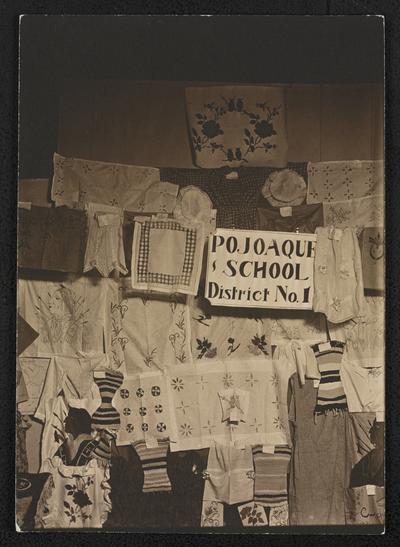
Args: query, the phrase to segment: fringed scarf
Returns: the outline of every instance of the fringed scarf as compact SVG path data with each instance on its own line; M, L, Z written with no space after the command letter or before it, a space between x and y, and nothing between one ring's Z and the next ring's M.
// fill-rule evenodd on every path
M316 407L314 412L316 416L330 412L334 414L348 409L346 397L341 380L340 373L340 369L345 343L337 341L330 341L324 343L316 344L312 346L318 365L321 376L318 390Z

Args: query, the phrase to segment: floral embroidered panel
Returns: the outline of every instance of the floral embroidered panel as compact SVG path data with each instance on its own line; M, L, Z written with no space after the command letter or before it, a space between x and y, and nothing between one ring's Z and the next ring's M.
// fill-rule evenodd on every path
M94 459L84 466L68 466L63 464L61 458L55 457L47 463L46 471L50 474L44 486L38 502L35 523L35 528L101 528L105 522L111 509L111 502L110 498L111 488L109 482L110 475L109 467L99 465Z
M119 308L121 315L121 335L124 347L123 352L126 370L129 375L141 372L163 370L175 365L185 366L192 362L190 342L189 308L184 295L149 294L135 292L121 301Z
M268 317L263 318L271 332L271 345L276 345L296 339L310 344L319 342L326 337L326 332L324 318L322 314L316 313L309 311L273 310L268 310Z
M316 203L349 200L383 193L384 173L384 166L383 161L364 161L354 160L352 161L343 161L311 162L308 165L308 180L307 203Z
M23 352L22 356L43 357L55 355L73 356L80 352L87 352L104 353L104 348L109 349L111 333L106 330L109 324L109 316L110 302L114 293L117 289L116 281L109 279L81 276L74 276L66 277L58 276L59 281L34 280L18 279L18 302L20 315L39 333L39 337Z
M190 131L189 136L194 153L196 165L201 168L249 166L263 166L284 167L286 163L287 146L284 89L280 87L248 86L211 87L186 87L186 102Z
M364 288L383 291L385 287L384 281L385 277L384 273L385 253L385 242L384 227L377 227L375 228L365 228L361 235L361 255L363 275Z
M150 448L157 444L157 439L165 439L170 437L172 433L170 411L171 407L167 385L167 378L164 374L157 372L150 372L126 377L113 399L113 405L120 414L121 425L117 435L117 445L125 445L144 439Z
M201 270L204 244L204 233L202 224L188 223L176 220L144 220L135 222L133 239L131 272L132 278L132 288L142 290L153 290L172 294L178 292L185 294L197 294Z
M58 206L62 205L83 204L89 202L99 203L119 207L131 211L160 212L171 213L175 206L178 189L176 185L166 182L160 184L160 172L158 168L135 166L73 158L67 158L55 153L53 159L54 171L51 194L51 198Z
M284 408L286 401L281 398L279 371L276 371L272 360L256 360L200 363L191 369L171 368L168 372L172 397L172 409L176 431L170 446L172 451L196 449L207 447L213 441L226 445L232 443L238 448L257 443L271 445L288 444L288 434ZM233 425L229 419L225 419L226 408L221 403L221 394L232 388L234 393L227 403L239 418L237 425ZM247 392L246 397L242 399L242 392Z
M323 206L324 226L331 226L342 228L353 226L360 229L367 227L379 227L384 225L384 206L383 195L376 195L362 198L355 198L350 200L333 202L324 202Z
M247 359L261 358L265 359L271 357L270 338L270 328L267 321L256 315L250 317L241 316L233 310L228 311L233 315L226 315L226 308L219 309L211 306L205 298L198 296L189 298L190 309L192 354L195 361L226 360L246 358Z

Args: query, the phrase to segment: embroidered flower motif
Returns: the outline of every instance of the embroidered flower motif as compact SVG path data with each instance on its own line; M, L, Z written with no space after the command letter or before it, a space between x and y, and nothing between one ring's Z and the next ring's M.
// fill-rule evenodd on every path
M270 379L272 385L276 387L279 385L279 378L277 374L278 373L274 373Z
M330 303L331 307L333 307L335 311L339 312L341 309L341 301L338 297L334 297Z
M376 367L368 369L368 374L371 376L376 378L377 377L381 376L383 373L383 368L381 367Z
M131 414L131 409L126 407L126 408L123 409L123 415L128 416Z
M158 423L156 427L159 432L164 432L166 429L166 425L164 423L160 422L161 423Z
M147 423L143 423L141 427L141 428L143 432L147 432L149 428L148 424Z
M280 430L284 429L283 423L280 417L275 417L273 420L273 424L276 429Z
M154 406L156 414L157 413L161 413L163 412L163 408L161 404L159 404Z
M257 122L256 122L254 126L254 132L262 139L276 135L276 131L274 130L273 126L269 121L265 120L261 120Z
M146 407L140 407L139 412L140 416L142 416L142 417L146 415L147 414L147 410Z
M197 349L199 352L197 358L200 359L204 356L207 358L211 358L215 357L217 353L217 349L216 348L212 348L212 343L207 340L209 339L203 338L203 340L197 339L196 339L198 346L197 344Z
M220 135L224 134L224 132L221 128L219 124L214 120L206 120L202 125L202 132L206 137L210 138L214 138Z
M264 333L261 337L257 335L255 335L251 340L251 344L248 346L249 352L255 355L259 355L262 353L268 357L269 353L267 349L268 343L265 335Z
M327 272L327 267L328 266L320 264L318 268L321 274L325 275Z
M184 389L184 383L182 378L176 377L171 380L171 385L174 390L179 392Z
M240 510L240 514L241 518L244 522L247 519L248 526L249 525L255 526L258 523L264 523L264 519L262 515L262 511L257 508L257 506L253 505L249 505L244 507Z
M144 392L143 388L138 388L136 391L136 393L137 397L141 398L142 396L143 398Z
M230 355L236 351L240 346L240 343L235 346L235 340L233 337L229 337L227 340L228 344L228 355Z
M225 388L229 388L233 386L234 384L233 377L232 379L232 374L226 372L222 378L222 381Z
M157 352L157 348L152 348L154 349L146 354L143 360L145 365L150 368L151 366L155 364L155 356Z
M193 429L191 425L186 423L184 423L180 425L180 432L182 436L187 437L191 436L193 432Z
M134 429L134 428L133 424L130 423L126 425L126 430L128 433L132 433Z
M209 506L205 507L202 522L202 527L214 527L219 525L221 519L220 515L217 502L212 501Z
M129 390L124 388L122 389L120 389L120 394L121 398L125 399L129 397Z
M151 391L152 396L154 396L155 397L160 395L161 391L160 387L158 386L152 386Z

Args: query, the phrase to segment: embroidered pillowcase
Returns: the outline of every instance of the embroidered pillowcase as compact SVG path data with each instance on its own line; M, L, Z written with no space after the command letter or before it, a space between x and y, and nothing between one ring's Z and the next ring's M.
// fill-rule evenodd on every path
M187 111L190 128L190 138L194 152L196 166L210 168L215 167L262 166L285 167L287 148L284 89L280 87L248 86L211 86L207 87L186 87L186 99Z

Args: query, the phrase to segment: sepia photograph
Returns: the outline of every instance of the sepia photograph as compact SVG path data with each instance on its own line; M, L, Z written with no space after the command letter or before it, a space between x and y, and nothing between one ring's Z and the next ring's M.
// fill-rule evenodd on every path
M19 153L18 170L15 524L17 532L59 530L63 532L98 531L271 534L343 533L383 534L385 527L385 196L384 139L384 18L380 16L91 16L21 15L19 22Z

